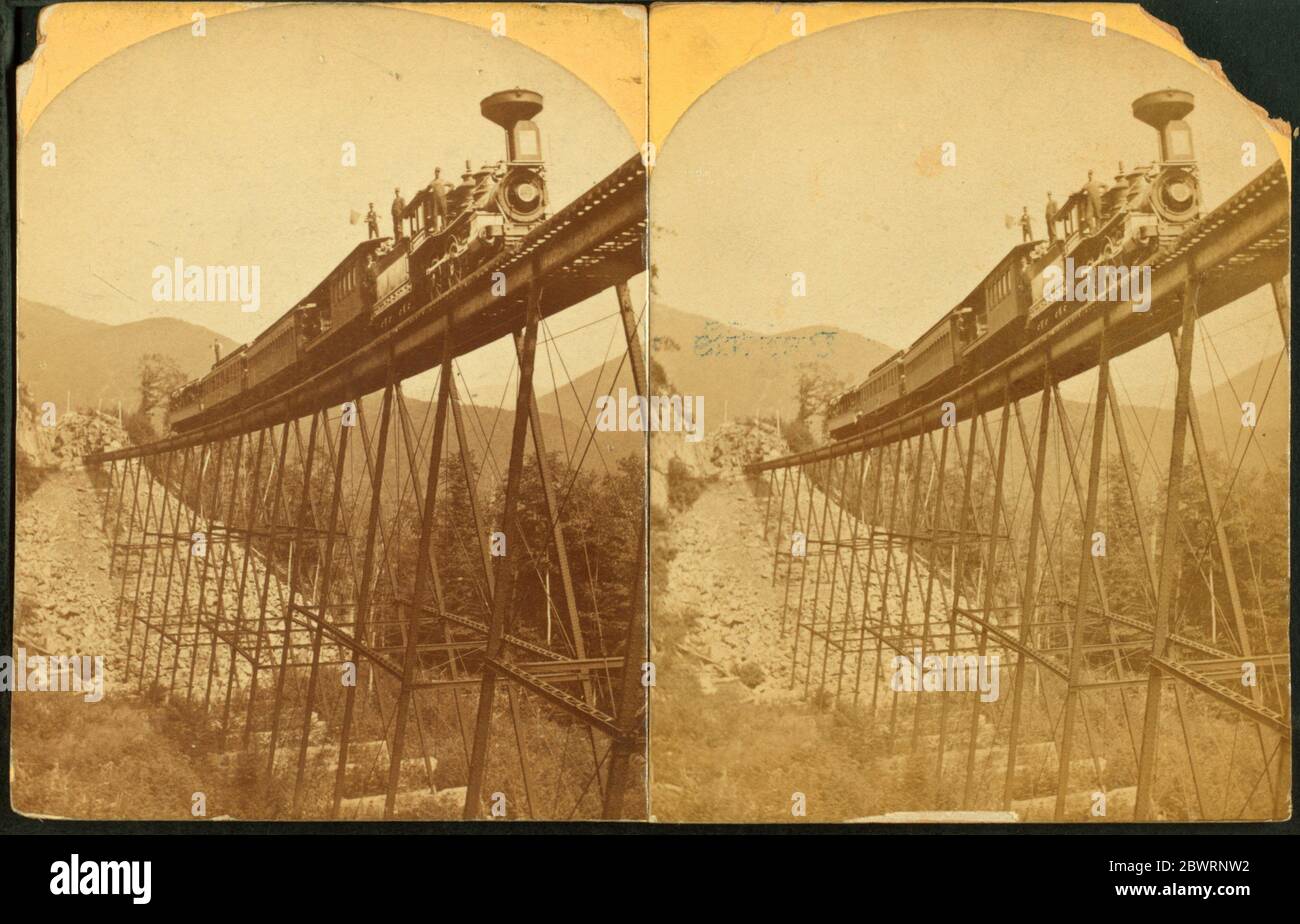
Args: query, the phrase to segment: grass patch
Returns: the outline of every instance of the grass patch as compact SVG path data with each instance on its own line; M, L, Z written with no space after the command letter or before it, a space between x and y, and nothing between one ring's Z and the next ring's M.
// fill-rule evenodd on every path
M819 714L807 706L753 703L739 684L729 682L707 697L696 690L670 690L666 696L657 696L652 743L654 811L659 820L699 822L775 822L808 821L833 822L875 813L891 800L894 783L871 772L867 732L837 714ZM807 817L792 816L793 794L802 793L806 799Z
M190 819L193 793L206 791L204 782L189 756L168 735L150 709L137 703L107 700L87 704L79 693L15 693L12 700L13 807L17 812L82 819Z
M658 612L652 625L658 671L652 709L653 812L660 821L709 822L833 822L910 807L923 795L922 780L909 775L887 774L877 769L878 758L888 753L886 740L870 728L867 720L845 711L828 711L806 703L754 703L746 687L754 677L719 683L714 693L704 693L699 684L700 663L676 646L687 637L700 614L690 609ZM805 795L808 815L800 817L790 814L795 792Z

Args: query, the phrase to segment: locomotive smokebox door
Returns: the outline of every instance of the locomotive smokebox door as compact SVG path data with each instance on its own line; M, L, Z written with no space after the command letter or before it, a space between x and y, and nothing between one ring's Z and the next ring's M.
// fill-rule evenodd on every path
M1162 162L1186 162L1194 160L1191 129L1183 119L1194 109L1194 96L1189 92L1170 89L1145 94L1132 103L1132 112L1137 119L1155 128L1160 136L1160 158Z
M543 99L540 93L517 88L492 94L481 101L480 108L483 116L506 130L508 161L512 163L525 162L538 164L542 160L539 131L531 120L543 109Z

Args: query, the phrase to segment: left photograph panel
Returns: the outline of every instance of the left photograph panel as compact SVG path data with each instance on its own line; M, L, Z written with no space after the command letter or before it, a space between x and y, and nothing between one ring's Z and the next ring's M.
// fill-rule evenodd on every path
M47 8L35 54L19 73L17 163L17 381L11 807L28 816L80 819L245 820L646 820L646 434L601 424L617 394L646 394L645 12L643 8L456 4L273 6L89 3Z

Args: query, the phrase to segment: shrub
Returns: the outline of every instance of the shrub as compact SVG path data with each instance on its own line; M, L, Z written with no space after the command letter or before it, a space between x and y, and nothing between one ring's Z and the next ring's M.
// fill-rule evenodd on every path
M685 511L696 501L703 490L703 480L694 474L688 466L676 458L672 458L669 463L667 475L669 505L674 511Z
M753 689L763 682L765 678L765 674L761 666L754 662L748 661L739 665L735 672L738 679L747 687Z

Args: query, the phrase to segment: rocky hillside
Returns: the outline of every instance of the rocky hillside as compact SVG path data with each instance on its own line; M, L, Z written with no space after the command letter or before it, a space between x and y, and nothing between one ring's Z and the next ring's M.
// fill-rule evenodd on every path
M89 411L82 413L53 411L53 427L39 404L30 400L24 388L20 384L20 399L17 403L15 429L16 496L20 501L31 493L43 477L58 469L78 469L84 456L95 452L116 450L126 445L129 439L115 416Z
M109 452L123 448L128 442L128 437L115 416L91 411L81 413L69 411L57 416L55 426L47 426L42 423L39 415L20 405L16 430L16 452L19 462L39 469L52 468L73 468L79 466L85 456L100 452Z
M658 677L652 693L651 788L655 818L671 822L836 822L908 806L907 775L879 773L881 754L867 720L846 710L827 708L828 697L804 698L805 665L803 652L797 670L792 670L793 606L786 597L784 568L773 583L771 536L764 540L765 489L738 473L744 463L788 451L770 424L732 423L713 430L694 460L698 474L682 474L687 456L672 456L680 466L669 487L678 488L682 478L692 485L688 500L659 513L667 526L654 534L652 585L655 603L651 624L652 654ZM854 664L830 657L825 676L828 691L842 686L850 698L855 683ZM792 814L792 793L806 798L807 814ZM820 658L811 682L815 695L823 677ZM828 615L823 597L820 620Z
M52 652L104 654L110 669L116 670L126 650L115 625L115 589L108 575L109 543L99 522L98 501L85 470L76 466L46 478L31 496L17 505L15 528L15 641L18 646Z

